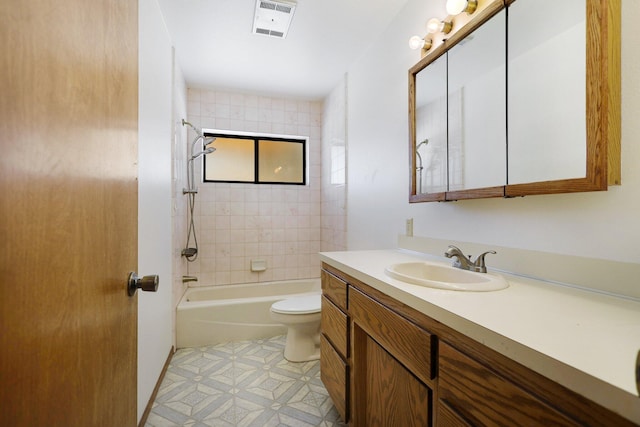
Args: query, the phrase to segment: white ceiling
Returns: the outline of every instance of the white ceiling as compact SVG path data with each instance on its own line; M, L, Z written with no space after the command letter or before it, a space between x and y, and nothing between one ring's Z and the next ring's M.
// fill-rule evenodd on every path
M311 99L322 99L335 87L354 60L377 39L408 0L299 0L287 38L283 39L252 34L255 0L158 0L176 50L176 56L189 87L225 89L269 95L280 95Z

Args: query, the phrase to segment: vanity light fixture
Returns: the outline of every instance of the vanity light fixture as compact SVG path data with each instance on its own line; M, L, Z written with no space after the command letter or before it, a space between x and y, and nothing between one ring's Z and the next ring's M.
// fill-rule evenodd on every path
M431 18L427 23L427 31L432 34L439 32L443 32L444 34L448 34L451 30L453 25L452 21L443 21L437 18Z
M426 51L427 51L431 48L432 44L432 43L431 39L422 38L419 36L415 35L410 38L409 43L409 47L414 50L421 48Z
M446 9L448 14L454 16L459 14L465 12L469 14L473 14L476 9L478 4L478 0L447 0L446 5Z

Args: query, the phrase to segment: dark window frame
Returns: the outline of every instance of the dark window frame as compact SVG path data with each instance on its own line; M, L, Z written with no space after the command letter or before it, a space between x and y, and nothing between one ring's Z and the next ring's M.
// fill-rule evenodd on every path
M236 139L253 140L254 144L254 181L224 180L216 180L206 179L207 156L203 156L203 173L202 175L203 183L232 183L245 184L268 185L294 185L303 186L307 185L307 149L308 137L285 135L281 135L235 132L204 131L204 137L215 137ZM259 141L272 141L302 144L302 182L261 181L259 177ZM215 156L215 153L210 154ZM215 148L215 141L213 144Z

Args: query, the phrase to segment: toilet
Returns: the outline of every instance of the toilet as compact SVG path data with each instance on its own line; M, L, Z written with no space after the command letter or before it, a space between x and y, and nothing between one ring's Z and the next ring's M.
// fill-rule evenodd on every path
M321 295L319 294L302 296L290 298L276 302L272 305L270 311L271 319L276 322L284 324L288 328L287 333L284 354L285 359L292 362L301 362L315 360L319 359L320 355L319 347L320 341Z

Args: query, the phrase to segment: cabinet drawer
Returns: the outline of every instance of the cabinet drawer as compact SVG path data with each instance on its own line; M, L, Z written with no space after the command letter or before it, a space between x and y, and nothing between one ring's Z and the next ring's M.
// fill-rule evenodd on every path
M322 290L325 296L326 296L342 310L347 311L347 283L324 270L321 270L321 276Z
M439 399L438 404L437 426L458 427L471 427L471 425L465 420L455 411L450 407L443 401Z
M352 324L356 324L399 361L418 378L427 384L431 384L435 374L432 351L436 348L435 341L436 337L416 325L353 288L349 292L350 302L350 312Z
M344 422L348 422L347 389L347 366L340 356L325 337L321 335L320 349L321 351L320 363L321 373L321 379L331 398L337 410Z
M487 367L445 343L441 343L439 350L439 398L454 411L472 424L485 425L521 425L572 426L576 424L573 420L569 419L531 394L496 373Z
M343 312L327 298L323 296L322 299L321 324L321 331L333 345L342 358L348 357L348 332L347 315Z

